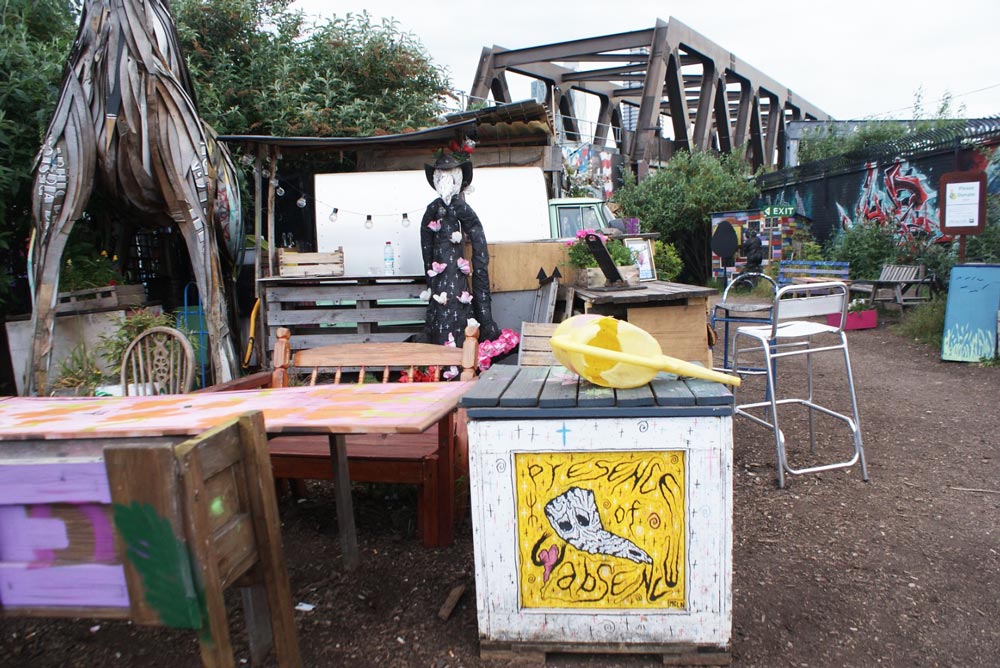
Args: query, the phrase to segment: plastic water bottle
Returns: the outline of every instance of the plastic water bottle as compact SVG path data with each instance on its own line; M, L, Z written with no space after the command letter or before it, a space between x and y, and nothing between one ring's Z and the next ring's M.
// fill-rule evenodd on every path
M395 254L392 242L388 241L385 244L383 253L384 261L384 275L394 275Z

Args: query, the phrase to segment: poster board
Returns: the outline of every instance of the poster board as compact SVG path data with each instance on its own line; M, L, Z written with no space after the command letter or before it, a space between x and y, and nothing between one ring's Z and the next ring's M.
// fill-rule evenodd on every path
M1000 264L966 264L956 266L951 269L941 352L941 359L947 361L978 362L985 358L992 358L997 350L998 311L1000 307Z

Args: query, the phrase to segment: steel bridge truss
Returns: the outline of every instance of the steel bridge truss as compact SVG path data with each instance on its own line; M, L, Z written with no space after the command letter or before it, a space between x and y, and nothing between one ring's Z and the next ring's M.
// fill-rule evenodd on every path
M497 46L484 48L470 95L474 99L492 97L498 103L513 102L506 76L508 71L541 81L546 85L546 103L559 114L560 128L569 142L584 140L570 91L578 91L598 97L600 103L593 143L606 146L610 130L615 144L629 163L641 166L663 162L677 149L731 151L746 147L746 158L754 168L774 169L785 165L785 123L796 120L831 120L827 114L671 16L668 22L660 20L650 29L512 50ZM622 126L626 115L635 119L634 128Z

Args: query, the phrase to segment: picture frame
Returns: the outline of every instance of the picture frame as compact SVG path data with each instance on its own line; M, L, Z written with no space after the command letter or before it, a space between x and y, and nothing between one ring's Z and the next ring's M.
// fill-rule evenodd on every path
M625 238L624 242L626 246L633 254L636 259L636 263L639 268L639 281L645 281L656 280L656 274L654 260L654 247L651 239L635 238Z

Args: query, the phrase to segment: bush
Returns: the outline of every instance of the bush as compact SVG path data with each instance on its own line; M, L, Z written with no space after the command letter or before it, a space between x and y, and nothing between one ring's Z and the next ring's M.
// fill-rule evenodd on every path
M862 279L877 279L881 273L882 265L895 263L897 256L897 246L892 231L876 222L866 221L858 221L850 228L843 231L832 240L827 250L827 256L833 261L845 261L850 263L850 278L855 280Z
M929 303L916 306L904 314L902 321L896 328L897 333L918 342L932 346L939 351L942 344L945 316L946 299L938 299Z
M654 263L656 271L657 279L663 281L674 281L680 274L683 268L683 264L679 254L673 244L668 243L658 240L654 241Z

